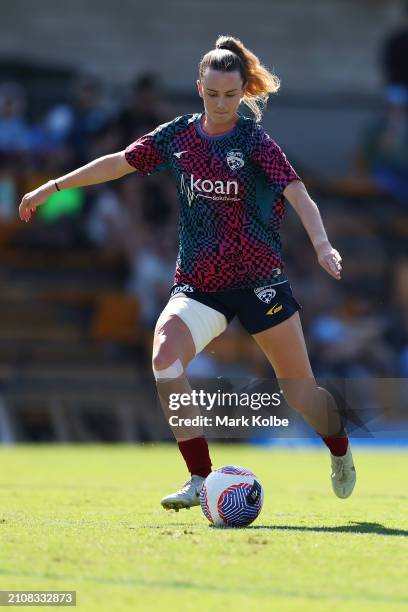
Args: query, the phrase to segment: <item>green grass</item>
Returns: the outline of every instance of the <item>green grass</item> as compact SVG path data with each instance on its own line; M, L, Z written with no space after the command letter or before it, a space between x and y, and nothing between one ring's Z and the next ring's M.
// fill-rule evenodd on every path
M0 589L77 590L78 609L94 612L185 610L193 612L227 610L328 611L390 611L408 609L407 561L408 551L407 485L408 452L355 451L358 480L353 498L341 501L330 492L328 454L323 451L276 451L246 446L213 446L213 459L216 466L234 463L252 468L265 487L265 502L262 514L250 529L221 530L210 527L199 508L177 513L162 511L159 499L180 486L187 476L174 445L143 446L24 446L0 449Z

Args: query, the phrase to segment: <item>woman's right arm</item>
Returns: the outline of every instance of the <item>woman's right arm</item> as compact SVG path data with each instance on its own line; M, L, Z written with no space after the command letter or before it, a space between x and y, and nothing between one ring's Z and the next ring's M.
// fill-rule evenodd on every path
M121 152L101 157L67 174L55 179L60 190L87 186L105 182L119 178L135 171L135 168L128 164L125 158L125 150ZM55 180L51 180L36 189L24 195L19 207L19 213L21 220L28 222L36 208L45 202L49 196L57 191Z

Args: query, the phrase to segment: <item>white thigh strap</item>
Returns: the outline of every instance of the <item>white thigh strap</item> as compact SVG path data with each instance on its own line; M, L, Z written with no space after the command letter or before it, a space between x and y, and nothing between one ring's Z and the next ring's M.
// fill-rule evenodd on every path
M227 328L227 319L223 314L212 308L186 296L180 292L171 298L160 316L160 319L171 314L176 315L183 321L190 330L195 346L197 355L214 338L221 334Z

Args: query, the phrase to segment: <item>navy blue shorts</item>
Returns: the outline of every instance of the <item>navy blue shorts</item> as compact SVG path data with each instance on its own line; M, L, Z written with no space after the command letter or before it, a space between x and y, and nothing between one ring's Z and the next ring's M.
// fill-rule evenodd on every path
M294 297L289 282L284 276L280 276L270 284L260 286L255 288L235 289L211 292L202 292L189 285L183 284L175 284L171 290L171 296L181 292L190 298L202 303L216 310L224 315L229 324L236 315L244 328L252 335L273 327L284 321L302 308Z

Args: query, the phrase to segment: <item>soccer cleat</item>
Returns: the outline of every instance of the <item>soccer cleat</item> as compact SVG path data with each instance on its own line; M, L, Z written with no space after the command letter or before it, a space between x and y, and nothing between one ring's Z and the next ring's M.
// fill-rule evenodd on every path
M173 509L178 512L181 508L188 508L200 505L200 501L199 496L203 486L205 479L204 477L196 475L192 475L191 479L186 482L182 488L178 491L165 497L161 500L161 504L165 510Z
M356 480L356 473L350 448L349 445L345 456L335 456L331 454L331 467L332 471L331 476L332 488L337 497L342 498L346 498L350 496L354 488Z

